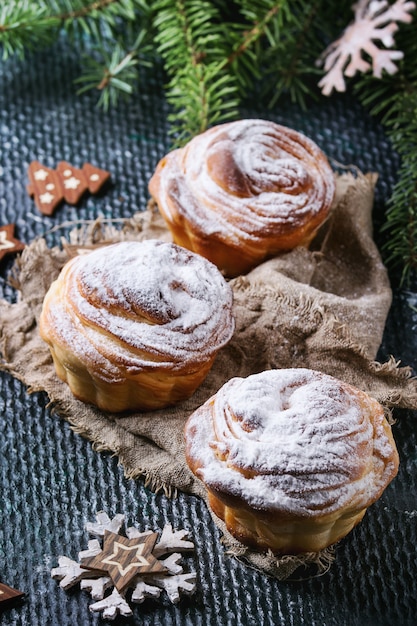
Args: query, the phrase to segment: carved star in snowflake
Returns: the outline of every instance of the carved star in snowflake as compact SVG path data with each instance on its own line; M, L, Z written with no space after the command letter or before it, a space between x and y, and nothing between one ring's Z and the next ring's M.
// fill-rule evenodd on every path
M184 573L181 563L181 552L193 550L194 544L186 539L187 534L185 530L174 531L167 523L158 539L158 533L150 531L140 531L134 527L126 528L126 537L119 533L124 520L123 516L119 514L111 520L104 511L96 514L96 523L86 523L86 530L92 535L99 538L88 541L88 549L79 553L79 563L65 556L59 557L59 565L51 570L51 577L60 581L60 586L66 591L79 583L82 590L87 590L95 601L89 608L93 612L101 613L105 619L114 620L118 615L130 617L133 613L126 595L131 588L130 602L141 605L146 598L158 598L164 590L171 602L178 603L181 594L191 594L195 591L196 581L195 572ZM103 547L99 542L103 538Z
M134 539L129 539L122 536L106 530L104 536L103 550L98 554L92 557L83 558L80 563L82 567L110 574L113 583L119 592L122 592L131 582L137 574L165 573L166 569L152 554L152 553L158 534L154 533Z
M353 6L354 14L354 20L345 30L341 37L329 46L317 61L317 65L324 65L325 74L319 83L322 93L328 96L335 90L343 93L346 89L345 77L353 77L357 72L364 73L372 69L373 76L380 79L384 71L391 75L397 72L398 68L395 62L403 58L403 54L400 50L385 49L393 47L395 43L393 35L398 29L398 22L408 23L412 21L411 11L415 9L416 5L413 1L405 0L397 0L392 6L385 0L360 0Z

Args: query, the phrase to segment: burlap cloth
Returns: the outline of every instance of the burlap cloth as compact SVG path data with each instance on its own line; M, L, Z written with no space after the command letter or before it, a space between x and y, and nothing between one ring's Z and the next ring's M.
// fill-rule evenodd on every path
M245 376L268 368L305 367L319 370L338 377L366 391L379 400L388 411L393 407L417 408L417 384L409 368L399 367L393 357L383 365L374 360L380 344L392 296L388 276L372 237L371 216L376 175L349 174L337 175L337 196L330 218L316 238L310 250L301 248L264 263L247 275L232 280L236 329L233 339L219 354L207 379L192 397L178 406L155 412L117 416L104 413L75 399L66 385L57 379L47 347L38 336L37 322L45 292L69 256L83 246L100 245L119 240L153 238L170 239L161 217L152 205L121 224L106 223L100 220L74 228L63 245L49 248L43 238L33 240L15 264L9 281L20 291L17 303L0 300L0 313L2 368L24 382L30 391L44 390L49 396L51 408L70 422L75 431L91 440L96 451L112 451L117 455L128 478L143 477L150 489L163 489L169 497L179 490L205 498L205 489L187 468L184 455L183 427L187 417L226 381L233 376ZM229 551L254 566L281 579L291 576L300 565L313 565L319 573L333 560L333 548L318 554L278 558L248 550L230 536L220 521L213 519L223 532L223 539Z

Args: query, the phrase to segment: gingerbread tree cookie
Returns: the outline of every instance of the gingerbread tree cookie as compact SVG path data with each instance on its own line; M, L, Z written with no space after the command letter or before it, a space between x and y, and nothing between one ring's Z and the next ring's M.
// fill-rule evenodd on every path
M59 162L55 170L47 167L36 161L32 161L28 169L28 175L30 183L27 187L28 195L33 196L39 211L45 215L52 215L59 204L64 201L72 205L76 205L87 190L92 194L97 194L110 177L110 172L98 168L86 162L80 170L65 161Z

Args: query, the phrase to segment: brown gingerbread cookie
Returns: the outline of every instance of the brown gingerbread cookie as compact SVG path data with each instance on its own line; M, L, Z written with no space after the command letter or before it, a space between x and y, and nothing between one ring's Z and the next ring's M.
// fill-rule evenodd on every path
M27 188L29 195L33 196L39 211L45 215L52 215L59 204L64 201L72 205L76 205L87 190L92 194L97 194L110 177L110 173L85 162L81 169L75 167L65 161L59 162L55 170L47 167L36 161L32 161L28 169L29 184Z

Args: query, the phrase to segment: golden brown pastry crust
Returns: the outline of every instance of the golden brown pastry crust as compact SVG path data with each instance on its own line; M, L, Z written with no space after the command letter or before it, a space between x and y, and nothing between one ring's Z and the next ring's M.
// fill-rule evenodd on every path
M266 120L250 119L218 125L195 137L183 148L172 151L160 161L149 183L149 190L168 226L175 242L206 257L214 263L229 277L246 272L268 257L301 245L308 245L328 215L335 193L334 175L324 154L314 142L299 132Z
M219 349L229 341L234 329L231 289L215 266L199 256L174 244L150 240L142 242L125 242L114 244L74 258L65 265L58 278L51 286L45 298L40 319L40 335L49 345L58 376L68 383L74 395L83 401L92 403L107 411L143 410L160 408L189 397L205 378Z
M229 531L243 543L259 549L282 553L317 552L341 539L361 520L369 506L377 500L398 471L398 455L389 424L379 403L363 392L330 376L309 369L269 370L244 379L235 378L226 383L217 393L191 415L185 427L186 457L191 470L205 485L208 491L208 501L214 513L224 520Z

